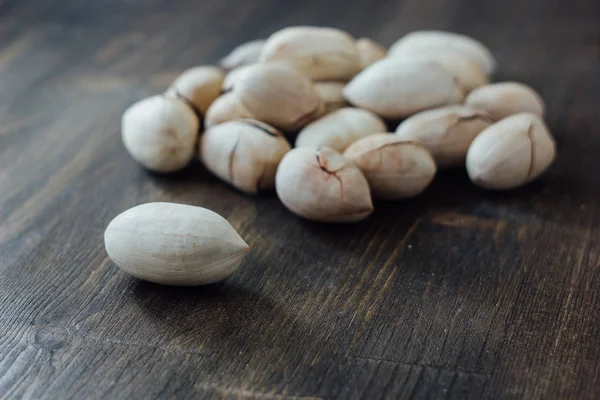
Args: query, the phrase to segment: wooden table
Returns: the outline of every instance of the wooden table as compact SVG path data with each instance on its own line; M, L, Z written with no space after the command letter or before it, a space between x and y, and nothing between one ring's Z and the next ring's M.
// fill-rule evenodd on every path
M593 0L432 0L378 1L176 0L117 1L5 0L0 5L0 399L95 399L238 398L243 399L378 398L553 398L600 399L600 23L600 2ZM243 195L214 178L197 164L174 176L149 175L128 156L120 141L121 111L138 99L160 92L186 67L216 61L235 45L294 24L330 25L389 44L410 30L425 28L450 29L477 37L492 49L501 65L496 80L521 80L540 90L547 103L547 121L560 146L556 163L544 178L526 188L502 193L487 192L472 186L463 170L442 172L423 196L406 202L377 203L375 215L362 223L344 226L309 223L292 216L272 193L254 197ZM124 209L149 201L171 201L208 207L225 216L253 248L240 270L224 283L200 288L172 288L138 281L124 274L106 257L102 234L109 221Z

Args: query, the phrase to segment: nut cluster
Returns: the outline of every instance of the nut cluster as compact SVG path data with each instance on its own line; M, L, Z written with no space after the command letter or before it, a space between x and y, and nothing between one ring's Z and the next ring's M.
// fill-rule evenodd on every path
M416 31L401 38L388 49L368 38L357 39L340 29L298 26L283 29L264 39L242 44L221 60L219 67L201 66L185 71L163 94L139 101L123 113L122 136L126 148L134 159L150 170L165 173L183 169L197 155L209 171L241 191L251 194L274 188L282 203L297 215L311 220L333 222L354 222L365 218L373 212L373 199L398 200L415 196L427 189L439 169L465 167L473 183L485 189L501 190L515 188L536 179L552 164L556 153L555 142L544 122L545 106L541 97L530 86L515 82L489 83L497 65L491 52L480 42L464 35L439 31Z

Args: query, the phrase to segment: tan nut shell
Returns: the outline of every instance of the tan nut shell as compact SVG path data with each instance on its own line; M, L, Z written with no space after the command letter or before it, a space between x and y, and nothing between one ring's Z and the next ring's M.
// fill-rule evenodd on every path
M234 48L230 53L219 62L219 65L226 70L232 70L239 67L252 64L257 62L264 44L265 40L255 40L253 41L247 42Z
M521 83L513 82L503 82L480 87L469 94L465 101L465 105L483 110L489 114L493 120L497 121L514 114L525 112L533 113L543 119L545 112L545 106L541 97L530 87Z
M120 214L111 221L104 234L105 247L110 258L125 272L137 278L161 284L187 286L208 284L225 279L234 272L249 249L247 244L224 218L210 210L204 208L172 203L157 202L139 205Z
M342 153L351 143L372 134L386 131L386 125L378 116L366 110L348 107L345 107L324 116L306 126L298 135L295 143L296 147L310 147L315 148L324 147L328 147Z
M315 82L314 85L316 91L321 98L323 105L321 115L324 115L348 105L343 96L343 89L346 83L345 82L331 81L323 81L319 82Z
M415 61L420 60L425 61L429 60L437 62L451 73L458 81L461 87L468 92L490 83L488 77L478 64L462 54L449 51L438 50L436 51L427 51L411 53L405 52L400 52L390 57L398 60L411 61Z
M362 139L350 145L343 155L361 169L368 181L373 197L388 200L402 199L416 196L424 191L431 184L436 172L436 165L431 155L423 145L410 141L404 141L393 134L385 133L379 133Z
M234 89L234 87L239 78L243 76L247 71L252 71L251 65L245 65L247 66L242 66L231 71L227 73L223 82L222 87L222 92L228 92Z
M304 26L297 26L283 29L275 33L268 38L263 48L260 59L262 61L274 61L287 63L314 80L348 80L353 78L362 68L360 57L354 43L354 37L340 30L331 28Z
M545 171L554 160L556 151L556 145L545 124L538 116L528 113L523 113L508 117L492 125L478 135L469 148L466 160L466 165L469 176L474 183L482 188L499 190L515 188L533 180Z
M193 110L186 104L177 98L159 95L144 99L130 106L123 114L121 125L122 140L129 154L138 162L148 169L159 172L172 172L184 168L193 158L195 144L199 129L199 121Z
M478 134L492 124L490 117L482 111L478 111L464 106L448 106L440 108L424 111L408 118L397 127L396 135L403 140L411 140L423 144L432 154L438 166L442 168L446 167L463 166L469 146Z
M309 79L294 70L284 66L267 64L254 64L241 76L237 79L233 93L237 94L241 104L254 118L284 130L293 131L298 129L315 119L322 106L321 99Z
M344 96L349 103L373 112L383 117L393 119L400 119L426 109L462 102L464 95L451 73L434 61L413 61L408 62L391 59L385 59L375 63L356 76L344 89Z
M297 215L311 220L327 222L355 222L363 219L372 213L373 207L368 184L362 172L338 153L330 149L297 148L287 153L282 160L276 173L276 187L277 195L285 206Z
M230 92L222 95L213 102L207 111L204 122L205 129L224 122L242 118L253 118L252 114L242 106L236 93Z
M478 64L483 71L488 75L492 74L496 68L496 62L490 50L484 45L478 41L468 36L450 32L438 31L416 31L406 35L394 43L390 48L388 52L389 56L396 56L402 54L414 54L417 52L426 52L449 51L462 54Z
M200 113L205 114L211 103L219 96L224 78L224 74L219 68L211 66L200 66L188 70L182 73L173 83L166 93L174 93L181 96L189 101Z
M360 38L354 43L357 49L360 57L363 68L365 68L373 63L382 59L386 57L387 51L385 47L378 43L370 39L366 38Z
M218 177L244 192L254 194L261 190L272 189L275 185L275 175L280 159L292 148L281 133L269 125L253 120L242 120L231 121L209 128L201 137L199 156L201 160L208 169Z

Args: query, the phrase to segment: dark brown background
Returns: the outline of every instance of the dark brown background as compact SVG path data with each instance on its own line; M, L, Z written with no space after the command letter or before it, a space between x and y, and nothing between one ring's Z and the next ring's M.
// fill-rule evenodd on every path
M250 399L319 398L478 398L558 398L591 399L600 398L600 192L600 2L593 0L424 0L386 1L170 0L123 1L3 0L0 11L0 398L93 399L233 398ZM463 170L441 173L426 194L409 202L377 203L375 215L363 223L347 226L322 225L298 220L271 194L249 198L208 175L198 164L172 177L150 175L132 161L120 143L120 113L135 100L162 91L179 72L195 64L214 63L235 45L293 24L330 25L389 44L409 30L424 28L450 29L478 37L494 51L500 66L497 78L525 81L539 90L548 103L548 123L560 146L557 161L545 178L525 188L504 193L483 192L470 184ZM239 272L224 283L202 288L169 288L134 280L118 270L105 253L102 236L107 223L121 211L144 202L162 200L205 206L227 217L254 249Z

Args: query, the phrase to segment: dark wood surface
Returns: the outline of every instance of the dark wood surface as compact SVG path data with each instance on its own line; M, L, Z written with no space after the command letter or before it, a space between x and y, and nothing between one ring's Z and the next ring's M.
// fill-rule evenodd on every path
M241 399L358 398L473 399L496 398L599 399L600 389L600 3L596 0L383 0L379 1L177 0L3 0L0 5L0 399L154 399L237 398ZM447 29L469 34L488 44L501 65L496 78L525 81L539 90L548 103L548 123L560 146L557 161L545 178L525 188L504 193L484 192L470 184L463 170L441 173L423 197L401 203L377 203L374 215L363 223L346 226L319 225L296 219L271 193L252 198L227 187L197 164L174 176L151 175L134 163L120 143L120 113L137 99L160 92L184 69L197 64L214 63L238 42L266 36L278 28L295 24L330 25L389 44L409 30L424 28ZM137 281L118 270L105 253L102 236L108 221L127 208L149 201L171 201L208 207L227 217L253 249L240 270L224 283L198 288L171 288Z

